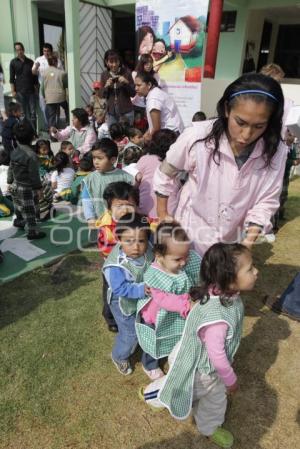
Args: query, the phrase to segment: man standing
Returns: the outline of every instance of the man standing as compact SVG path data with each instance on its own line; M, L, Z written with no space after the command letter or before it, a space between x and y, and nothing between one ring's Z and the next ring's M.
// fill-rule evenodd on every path
M25 116L31 123L35 132L36 132L36 92L38 85L37 77L32 74L33 61L25 56L25 50L23 44L17 41L14 45L17 57L10 61L10 83L12 96L16 98L21 105Z
M53 54L53 46L49 43L43 43L43 55L37 58L34 63L32 68L32 72L34 75L38 75L38 80L40 85L42 84L42 80L45 72L49 67L48 60ZM45 100L43 96L40 91L39 97L39 101L40 107L42 111L46 127L48 127L48 121L46 115L46 105ZM60 60L58 60L57 67L59 69L63 69L62 64Z
M67 74L64 71L57 68L57 57L54 53L52 56L48 58L48 63L49 67L44 73L41 86L40 85L41 93L45 99L46 105L46 114L49 126L58 128L57 117L59 115L60 105L64 109L67 120L68 118L68 106L66 100Z

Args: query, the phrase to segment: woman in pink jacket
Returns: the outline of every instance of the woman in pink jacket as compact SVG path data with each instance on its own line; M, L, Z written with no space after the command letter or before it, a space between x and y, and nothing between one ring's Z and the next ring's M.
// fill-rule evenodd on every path
M272 227L270 219L279 206L279 197L281 190L287 152L287 148L281 140L281 131L284 100L280 84L269 77L259 74L249 74L241 77L227 87L217 106L218 117L214 120L195 123L193 127L186 129L170 149L165 159L156 171L154 178L154 190L157 195L157 211L160 219L167 219L168 197L172 194L174 186L173 180L179 170L186 170L190 176L182 189L174 216L186 230L201 256L213 243L241 241L250 248L261 233L269 233Z

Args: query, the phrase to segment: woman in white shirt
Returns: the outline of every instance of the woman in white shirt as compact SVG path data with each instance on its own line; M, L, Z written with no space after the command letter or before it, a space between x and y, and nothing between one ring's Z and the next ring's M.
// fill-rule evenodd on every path
M150 73L145 72L141 72L136 75L135 82L136 93L140 96L145 97L146 101L146 108L147 118L149 125L149 129L143 137L147 140L151 140L152 134L161 129L170 129L176 132L180 133L183 131L184 127L182 120L177 107L172 97L158 87L158 84L156 80Z

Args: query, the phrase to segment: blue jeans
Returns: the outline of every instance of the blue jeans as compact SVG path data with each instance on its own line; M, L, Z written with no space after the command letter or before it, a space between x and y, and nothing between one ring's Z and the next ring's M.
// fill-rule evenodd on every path
M135 314L128 316L124 315L120 309L119 305L119 301L117 297L112 297L110 308L117 324L118 328L118 334L116 335L114 345L112 351L112 358L116 361L120 362L128 359L132 355L136 348L138 344L138 340L136 335L135 326ZM145 369L148 370L156 369L158 366L158 360L152 358L150 355L143 352L142 357L142 363Z

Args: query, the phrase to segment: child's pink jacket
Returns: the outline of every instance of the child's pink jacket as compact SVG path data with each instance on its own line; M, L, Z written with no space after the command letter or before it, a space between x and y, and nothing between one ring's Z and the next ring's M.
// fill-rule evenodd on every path
M272 227L270 220L278 208L287 153L287 147L281 143L269 167L265 167L265 162L262 156L263 146L263 140L259 139L249 158L239 170L226 135L221 138L219 148L221 155L219 166L212 160L211 151L205 147L204 141L195 143L198 139L204 138L210 131L213 121L204 121L186 129L171 147L166 156L166 161L178 170L186 170L189 174L188 180L182 188L175 213L175 217L185 229L194 243L195 248L201 256L214 243L219 241L228 242L241 241L243 231L248 223L255 223L263 227L263 232L269 232ZM158 167L154 176L154 191L167 196L172 194L174 187L174 181Z

